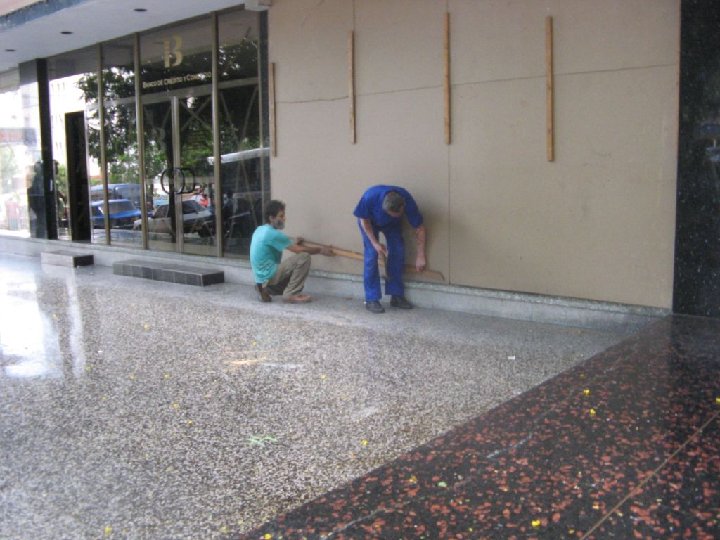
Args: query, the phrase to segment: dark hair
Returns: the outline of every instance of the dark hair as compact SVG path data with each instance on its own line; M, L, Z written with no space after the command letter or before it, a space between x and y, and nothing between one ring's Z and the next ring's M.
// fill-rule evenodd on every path
M398 192L390 191L385 196L382 205L383 210L387 212L389 211L394 213L403 211L405 206L405 201L403 197Z
M264 215L265 223L269 223L271 218L277 217L278 213L285 210L285 203L281 201L277 200L271 200L266 204Z

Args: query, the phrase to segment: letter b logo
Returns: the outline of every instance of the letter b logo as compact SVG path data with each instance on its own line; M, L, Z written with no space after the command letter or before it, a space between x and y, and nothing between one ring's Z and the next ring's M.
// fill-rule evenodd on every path
M182 38L178 35L173 35L172 40L168 38L163 39L163 55L165 68L176 67L180 65L183 61L182 46Z

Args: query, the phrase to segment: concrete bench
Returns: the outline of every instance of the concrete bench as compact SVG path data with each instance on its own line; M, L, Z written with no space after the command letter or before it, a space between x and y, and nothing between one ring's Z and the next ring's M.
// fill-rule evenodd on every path
M94 255L90 254L85 254L64 250L59 250L55 251L41 252L41 264L56 265L70 267L86 266L94 264Z
M155 262L140 260L127 260L113 263L113 274L131 277L138 277L158 281L164 281L186 285L205 286L224 282L224 272L212 269L203 268L168 262Z

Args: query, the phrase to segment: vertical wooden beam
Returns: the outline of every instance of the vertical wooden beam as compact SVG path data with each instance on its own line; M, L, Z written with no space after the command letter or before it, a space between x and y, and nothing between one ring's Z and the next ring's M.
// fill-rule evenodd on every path
M271 155L276 158L277 155L276 111L276 100L275 77L275 63L270 63L269 66L268 80L269 100L269 112Z
M445 141L447 145L451 144L451 99L450 54L450 15L447 11L445 15L444 32L444 119Z
M354 61L354 31L350 30L348 36L348 81L349 103L350 143L355 144L356 142L356 122L355 99L355 84Z
M546 35L546 141L547 161L554 161L554 155L555 151L554 144L554 97L553 34L553 20L552 16L547 16L545 25Z

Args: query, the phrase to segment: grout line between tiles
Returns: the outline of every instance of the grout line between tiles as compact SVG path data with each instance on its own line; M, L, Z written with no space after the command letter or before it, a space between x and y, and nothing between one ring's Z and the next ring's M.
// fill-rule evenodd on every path
M642 481L623 498L583 535L580 540L585 540L600 526L626 502L632 497L640 493L645 485L652 479L656 477L658 472L663 468L682 451L683 451L690 442L695 439L720 415L720 411L717 411L680 446L657 467Z

